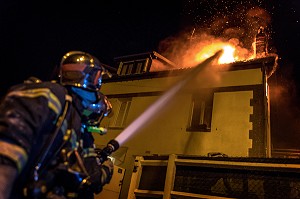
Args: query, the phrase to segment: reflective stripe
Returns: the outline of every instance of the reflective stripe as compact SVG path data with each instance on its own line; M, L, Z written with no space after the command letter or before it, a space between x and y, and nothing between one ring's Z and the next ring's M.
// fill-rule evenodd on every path
M0 154L4 156L9 158L15 162L17 166L19 172L22 170L27 161L28 157L26 151L22 148L20 146L2 141L0 141Z
M77 135L74 129L72 129L71 132L71 136L69 142L71 143L72 147L72 149L74 149L78 148L79 143L77 141Z
M94 149L95 148L87 148L83 149L83 156L84 158L89 157L96 157L97 155L97 154Z
M61 128L60 128L64 136L66 134L68 126L68 124L66 120L64 120L62 125Z
M65 98L66 101L72 102L72 97L70 95L66 95Z
M77 149L79 145L79 143L77 141L77 135L74 129L68 129L64 132L65 131L61 132L64 134L63 139L66 143L67 140L71 145L72 150L73 149Z
M47 98L48 100L48 107L52 110L57 114L59 114L62 108L61 104L57 97L53 94L49 88L38 88L36 89L32 89L17 91L13 91L8 94L8 97L15 96L25 97L34 98L43 96Z

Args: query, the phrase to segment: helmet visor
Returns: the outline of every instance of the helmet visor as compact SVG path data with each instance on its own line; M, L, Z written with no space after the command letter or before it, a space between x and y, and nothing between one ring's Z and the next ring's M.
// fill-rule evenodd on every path
M92 90L99 90L101 86L102 78L102 73L103 69L100 67L90 67L89 65L82 63L69 63L71 64L66 64L62 65L61 79L61 83L63 84L70 85L78 87L80 87Z
M97 91L100 89L102 80L102 75L105 69L97 58L87 53L79 51L73 51L68 53L62 58L60 66L60 83L64 85L68 85L73 86L84 88L88 90Z

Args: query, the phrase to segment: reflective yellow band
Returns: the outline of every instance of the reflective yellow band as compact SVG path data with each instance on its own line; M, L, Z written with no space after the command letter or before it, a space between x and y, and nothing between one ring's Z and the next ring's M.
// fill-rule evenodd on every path
M26 151L22 148L21 147L14 144L9 143L2 141L0 141L0 154L6 157L7 157L15 162L17 166L19 172L22 170L27 161L28 157Z
M45 97L48 99L48 107L53 110L56 114L59 114L62 108L61 104L57 97L53 94L49 88L38 88L36 89L32 89L17 91L13 91L8 94L9 97L14 96L26 97L33 98L44 96Z
M95 148L87 148L83 149L83 156L84 158L89 157L96 157L97 155L97 154L94 149Z

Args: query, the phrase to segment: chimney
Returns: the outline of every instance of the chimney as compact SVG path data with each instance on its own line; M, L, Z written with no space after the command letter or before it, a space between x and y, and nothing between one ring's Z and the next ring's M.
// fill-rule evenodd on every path
M258 30L255 40L255 50L256 58L258 58L265 57L267 53L267 35L265 31L265 28L261 26Z

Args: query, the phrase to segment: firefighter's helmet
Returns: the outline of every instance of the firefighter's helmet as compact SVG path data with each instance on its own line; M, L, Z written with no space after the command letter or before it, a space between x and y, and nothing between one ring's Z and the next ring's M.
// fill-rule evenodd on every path
M64 55L60 63L59 80L62 85L67 86L72 86L81 88L92 91L97 91L100 89L102 80L102 75L105 69L97 58L88 53L80 51L70 51Z

